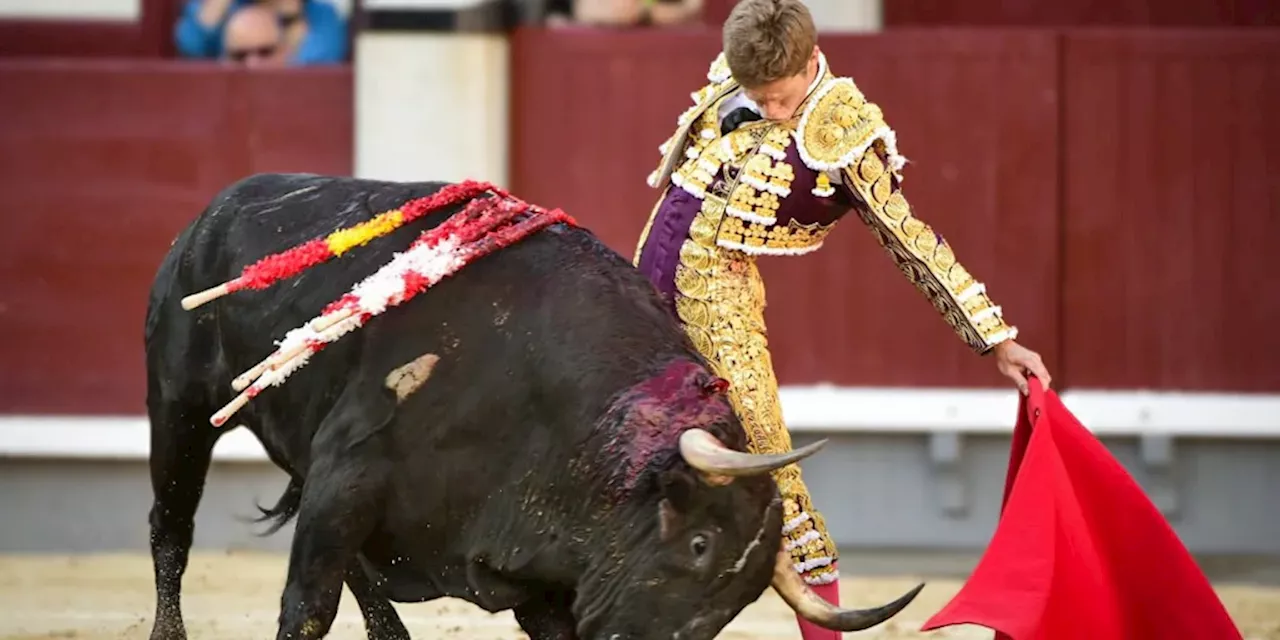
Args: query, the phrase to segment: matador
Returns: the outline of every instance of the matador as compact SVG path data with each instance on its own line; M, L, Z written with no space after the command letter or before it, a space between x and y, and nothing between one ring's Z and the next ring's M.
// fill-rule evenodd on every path
M870 229L904 274L924 294L963 341L977 354L994 354L998 369L1026 393L1026 375L1036 375L1046 386L1050 379L1038 354L1015 343L1016 332L981 284L958 262L951 246L915 214L900 188L905 161L881 109L865 97L851 78L833 75L819 47L812 17L801 0L740 0L723 26L723 50L710 65L706 85L692 94L693 105L679 116L676 132L660 147L661 161L647 182L663 192L641 233L633 263L656 285L698 350L729 383L728 393L755 453L790 450L790 437L782 418L764 320L765 288L755 263L758 256L798 256L816 251L844 214L852 211ZM815 510L797 465L773 473L784 499L784 541L796 569L821 596L837 605L838 554L820 513ZM804 639L837 638L839 634L799 620Z

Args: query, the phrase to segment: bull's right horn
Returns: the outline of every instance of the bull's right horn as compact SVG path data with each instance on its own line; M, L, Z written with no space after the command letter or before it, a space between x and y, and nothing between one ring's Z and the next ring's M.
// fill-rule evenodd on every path
M779 552L771 585L784 601L802 618L827 629L845 632L865 630L887 621L902 610L915 598L925 585L921 583L893 602L872 609L842 609L828 602L808 587L794 567L789 553L785 549Z
M704 429L688 429L680 436L680 451L684 459L694 468L710 476L726 476L731 477L756 475L766 473L787 466L814 454L828 443L826 439L789 452L773 454L755 454L736 451L727 447L715 436Z

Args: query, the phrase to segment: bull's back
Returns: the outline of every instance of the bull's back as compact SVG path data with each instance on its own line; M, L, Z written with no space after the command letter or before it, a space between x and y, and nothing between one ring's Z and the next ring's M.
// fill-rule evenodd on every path
M208 402L224 403L231 379L270 353L283 333L313 318L324 306L378 268L395 251L407 245L416 234L448 216L443 211L318 266L262 290L242 290L188 311L181 308L181 298L236 278L246 265L400 206L409 200L436 192L442 183L395 183L305 174L258 174L229 185L178 235L159 267L151 288L145 331L150 396L209 395Z

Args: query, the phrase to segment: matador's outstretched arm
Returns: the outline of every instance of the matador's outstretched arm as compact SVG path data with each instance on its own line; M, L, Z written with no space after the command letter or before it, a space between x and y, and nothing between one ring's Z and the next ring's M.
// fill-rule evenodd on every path
M951 248L942 237L914 215L901 189L899 171L906 160L897 154L895 134L885 122L880 107L866 100L850 78L837 78L824 85L805 108L798 130L798 146L804 162L811 168L833 175L852 198L855 210L902 271L927 298L966 343L979 354L986 353L999 343L1016 337L1017 329L1004 322L1002 311L987 294L984 286L959 264Z
M887 160L886 146L878 142L867 149L855 165L846 168L842 176L862 200L855 208L860 218L872 231L903 273L930 301L961 338L978 353L985 353L1001 341L1016 338L1017 330L1004 321L1001 308L987 295L985 285L975 279L957 260L950 245L927 224L915 217Z

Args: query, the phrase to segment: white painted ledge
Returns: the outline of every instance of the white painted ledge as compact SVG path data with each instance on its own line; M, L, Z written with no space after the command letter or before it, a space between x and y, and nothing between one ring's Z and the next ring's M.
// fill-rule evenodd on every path
M785 420L793 431L852 432L953 432L1002 434L1011 432L1017 418L1018 396L1015 390L888 388L858 388L827 386L783 387L780 392ZM1280 394L1202 393L1129 390L1070 390L1060 394L1064 404L1091 432L1101 435L1133 435L1156 434L1179 436L1253 438L1280 438Z
M794 433L878 433L923 434L941 432L1002 435L1012 432L1019 400L1013 390L858 388L810 386L781 388L784 417ZM1081 390L1062 393L1063 401L1088 429L1099 435L1160 435L1197 438L1280 439L1280 394L1227 394ZM40 416L0 415L0 457L146 460L149 452L149 428L145 416ZM221 439L215 449L215 460L246 462L267 460L261 446L248 430L236 428Z
M0 0L0 19L13 20L35 19L40 20L108 21L128 23L138 23L141 19L142 8L140 0Z

